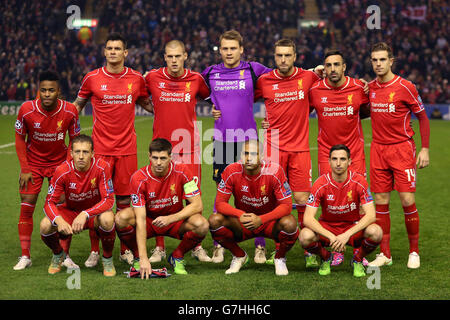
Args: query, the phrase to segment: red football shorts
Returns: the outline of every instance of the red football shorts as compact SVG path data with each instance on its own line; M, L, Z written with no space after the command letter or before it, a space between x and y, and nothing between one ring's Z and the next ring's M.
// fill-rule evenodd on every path
M47 178L50 183L50 181L56 169L56 167L43 167L45 168L37 167L30 167L34 184L29 180L27 185L27 189L26 191L24 186L24 188L18 191L22 194L39 194L41 190L44 179Z
M157 236L168 236L177 239L181 239L181 238L178 232L180 228L185 221L186 220L182 220L171 224L165 227L161 228L157 227L154 225L152 223L154 219L150 218L147 215L146 220L147 239L150 238Z
M287 176L290 187L293 192L310 192L312 185L312 169L310 153L309 151L301 152L292 152L280 150L272 150L272 148L267 148L266 153L267 158L272 162L278 163L283 169Z
M354 226L354 223L344 222L328 222L320 220L318 221L323 227L337 236L343 233ZM361 246L362 241L364 237L364 230L362 230L350 237L348 244L355 248L357 248ZM326 247L330 245L329 239L322 236L320 236L320 240L322 245Z
M349 170L360 174L367 178L366 165L365 161L363 158L362 160L358 160L352 161L350 167L349 165ZM331 168L328 161L324 162L319 162L318 165L319 176L320 176L329 172L331 172Z
M277 221L271 221L261 225L258 229L250 230L246 228L241 224L242 230L242 240L240 241L244 241L252 238L259 237L271 238L278 241L278 239L274 239L272 234L274 226Z
M69 209L63 205L59 206L56 206L59 214L65 221L71 225L76 217L78 216L81 211L80 212L74 211ZM84 226L84 230L89 229L94 229L94 223L95 217L90 217L86 222Z
M199 152L194 152L196 153L186 153L180 154L174 153L172 154L172 158L175 162L179 162L187 165L189 168L199 188L201 187L201 157Z
M127 196L131 194L130 181L131 176L138 170L137 165L138 167L137 155L135 154L133 155L114 156L102 155L96 155L96 157L100 158L107 162L110 166L114 189L114 194L121 196Z
M371 147L370 172L371 191L375 193L382 193L389 192L395 189L399 192L416 192L416 149L413 139L401 143L388 145L379 144L372 142Z

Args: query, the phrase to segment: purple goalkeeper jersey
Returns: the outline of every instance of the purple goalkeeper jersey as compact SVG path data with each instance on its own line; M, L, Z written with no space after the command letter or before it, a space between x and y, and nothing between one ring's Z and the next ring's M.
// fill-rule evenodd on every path
M254 88L253 78L256 77L255 82L259 76L272 70L256 62L251 62L241 61L238 67L232 68L225 67L223 63L211 66L205 69L202 74L211 90L210 98L216 109L221 110L221 118L215 121L215 126L214 139L219 141L228 142L241 142L250 139L257 139L256 123L253 116ZM250 67L250 63L254 72L253 77Z

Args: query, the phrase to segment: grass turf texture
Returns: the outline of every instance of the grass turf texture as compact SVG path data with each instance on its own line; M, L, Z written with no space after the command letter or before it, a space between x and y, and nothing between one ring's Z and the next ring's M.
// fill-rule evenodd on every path
M231 262L231 254L227 252L223 264L203 263L197 261L188 253L185 258L189 275L185 276L173 275L167 279L152 279L144 282L139 279L127 279L123 272L129 270L128 266L118 260L119 242L117 237L114 253L117 276L111 279L103 277L101 263L94 269L85 268L84 263L90 251L89 237L87 231L73 237L70 256L81 268L80 290L69 290L66 283L71 275L63 268L62 272L53 276L46 273L52 253L39 238L39 223L44 215L42 209L47 187L45 182L34 213L34 227L31 246L33 266L23 271L12 270L20 251L17 229L20 200L18 190L19 163L13 146L0 148L1 183L0 210L2 221L0 228L0 276L1 282L0 299L141 299L188 300L193 299L254 300L341 299L450 299L448 235L449 221L447 211L450 206L449 194L450 148L448 141L450 134L450 123L443 121L431 121L431 167L417 172L417 186L416 201L420 216L420 232L421 268L417 270L407 270L408 244L402 209L396 192L392 192L391 215L391 250L393 257L393 266L381 268L381 288L370 290L366 284L369 276L357 279L352 276L350 264L352 249L347 248L343 265L333 268L330 276L320 277L316 270L306 270L303 257L303 250L297 242L287 256L288 277L277 277L274 273L274 267L269 265L258 265L253 262L254 248L253 240L240 243L250 256L250 263L237 274L231 275L223 274ZM136 117L139 168L148 163L147 150L152 134L152 118ZM202 194L205 218L211 214L216 189L212 177L211 165L202 165ZM0 121L0 147L14 141L14 116L1 116ZM310 141L314 181L317 177L317 120L313 118L310 122ZM363 121L366 144L367 168L369 161L369 145L371 141L370 121ZM92 117L81 117L81 123L84 133L91 134ZM178 240L166 238L166 249L168 254L176 247ZM212 239L208 234L202 246L212 255ZM213 126L212 118L200 118L204 131ZM418 122L414 121L418 150L420 145ZM166 266L172 274L172 269L167 262L152 265L156 268ZM274 247L272 240L267 240L268 255ZM149 250L154 247L154 238L148 241ZM207 147L211 142L203 141L203 148ZM369 255L369 261L373 260L375 253Z

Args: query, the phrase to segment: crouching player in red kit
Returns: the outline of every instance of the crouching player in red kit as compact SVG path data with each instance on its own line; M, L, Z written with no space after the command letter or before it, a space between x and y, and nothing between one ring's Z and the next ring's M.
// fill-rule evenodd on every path
M148 278L153 271L147 253L146 242L148 238L159 236L168 236L182 241L167 259L173 267L176 274L186 274L184 257L185 253L191 250L201 243L208 231L208 222L202 215L203 205L199 189L187 165L180 163L172 162L172 144L164 138L157 138L150 143L149 150L150 165L145 166L133 174L130 181L132 193L131 198L133 208L122 209L116 217L116 224L119 237L133 252L135 258L134 267L139 270L142 278ZM182 206L185 199L190 204Z
M245 251L239 247L237 243L251 238L260 237L270 238L281 244L275 254L274 262L276 275L288 275L286 264L286 253L291 249L298 237L299 233L295 217L290 214L292 205L291 198L291 191L285 174L282 168L274 163L268 164L261 160L259 144L256 140L249 140L244 143L241 161L229 165L222 174L222 179L218 186L216 201L217 214L211 215L209 219L211 233L214 240L221 244L221 246L231 251L233 257L230 268L224 273L228 274L237 273L248 261L248 257ZM231 206L228 202L232 194L235 200L235 207Z
M313 185L311 194L307 202L307 206L304 217L304 227L300 232L300 244L309 252L319 255L323 261L319 270L319 275L328 275L331 271L332 253L323 248L329 246L335 251L342 252L347 244L360 249L353 257L353 276L362 278L366 273L361 260L377 248L382 239L383 234L381 227L374 223L376 219L375 209L367 182L363 176L347 169L351 163L349 147L342 145L336 145L330 148L329 161L331 172L320 176ZM323 211L318 221L314 218L320 205ZM360 218L360 205L365 214Z
M115 276L116 272L113 263L112 254L115 238L114 215L111 210L114 204L114 194L109 165L101 159L94 158L94 148L91 136L81 135L73 139L71 149L72 161L66 161L57 168L50 184L44 208L45 215L40 224L40 231L42 240L54 252L48 271L51 275L60 272L64 256L64 252L59 241L59 234L66 235L78 234L85 229L95 230L102 242L103 254L103 274L108 277ZM63 193L65 197L65 203L57 206Z

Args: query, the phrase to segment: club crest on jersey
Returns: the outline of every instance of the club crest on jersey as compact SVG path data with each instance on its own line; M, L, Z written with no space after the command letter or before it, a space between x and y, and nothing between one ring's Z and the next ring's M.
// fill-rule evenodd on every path
M303 79L299 79L301 80L298 80L298 89L301 90L303 89Z
M94 178L90 180L91 186L92 189L96 188L96 178Z
M350 209L352 210L356 210L356 206L355 202L352 202L350 205Z
M389 99L388 102L393 102L395 94L395 92L391 92L389 95Z
M171 185L170 188L171 193L174 194L176 193L176 189L175 191L176 186L175 183Z
M186 82L185 89L186 92L189 92L191 89L190 90L191 86L191 81L187 81L189 82Z
M266 185L262 185L264 186L261 186L261 195L266 195Z
M215 169L214 172L214 177L217 177L218 175L218 170L220 169ZM222 181L223 181L223 180L222 179Z
M130 83L127 85L128 89L128 93L132 93L132 89L133 83Z
M351 189L348 193L347 191L347 197L349 202L353 201L352 191Z
M240 75L239 76L241 79L244 78L244 74L245 70L240 70Z
M62 128L63 120L61 120L57 122L57 128L58 132L60 130L62 130Z
M349 94L348 96L347 94L347 104L352 105L353 104L352 100L353 96L353 94Z

